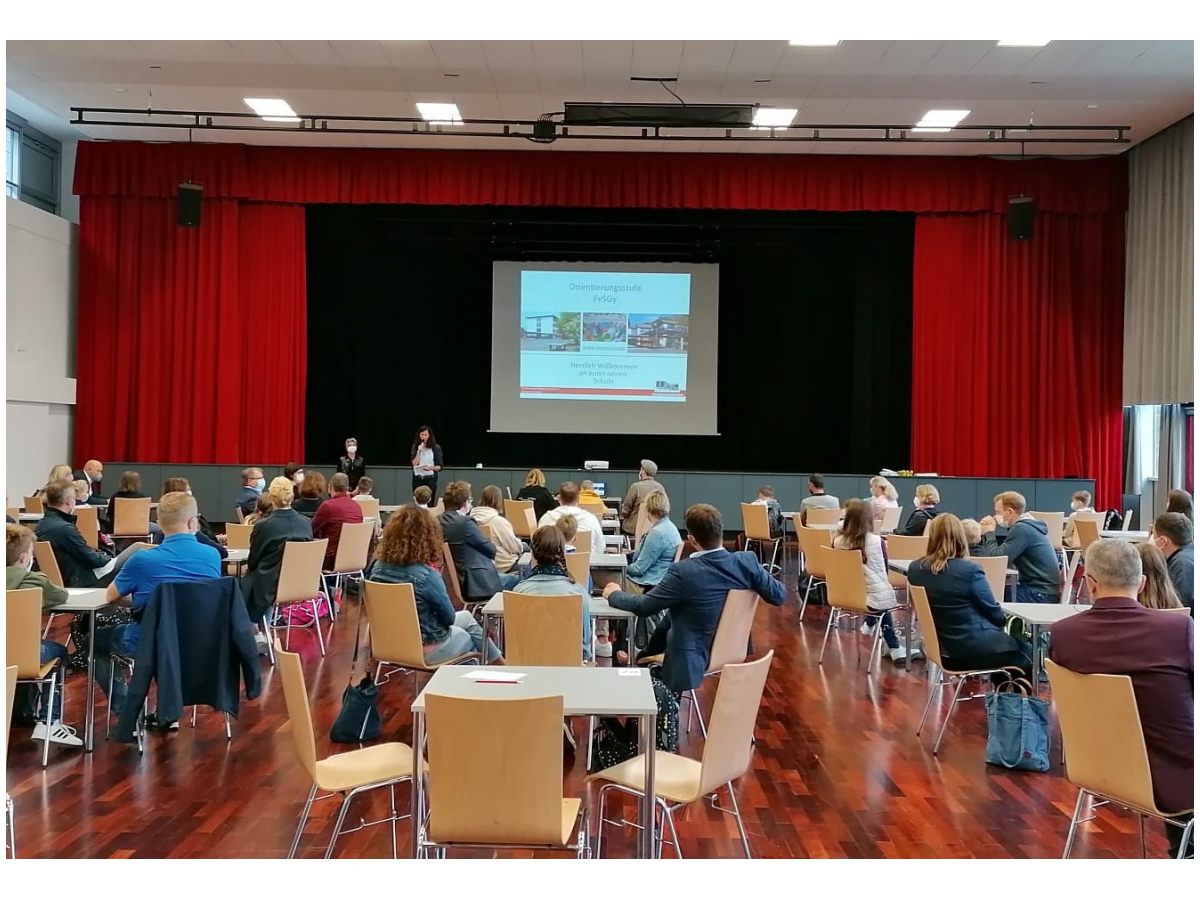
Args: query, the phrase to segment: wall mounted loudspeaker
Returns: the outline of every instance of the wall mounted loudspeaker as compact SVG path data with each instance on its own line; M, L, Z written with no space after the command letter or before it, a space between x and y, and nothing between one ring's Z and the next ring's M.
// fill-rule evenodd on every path
M202 185L185 182L180 184L178 188L178 225L186 227L198 227L201 221Z
M1009 239L1019 241L1032 240L1034 231L1034 222L1036 210L1034 198L1026 196L1018 196L1009 199L1007 218Z

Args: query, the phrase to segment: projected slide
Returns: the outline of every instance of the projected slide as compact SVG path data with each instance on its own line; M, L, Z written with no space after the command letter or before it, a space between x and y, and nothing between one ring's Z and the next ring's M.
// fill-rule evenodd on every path
M692 277L689 273L548 271L525 270L520 273L520 399L534 399L685 402L687 397L689 313Z

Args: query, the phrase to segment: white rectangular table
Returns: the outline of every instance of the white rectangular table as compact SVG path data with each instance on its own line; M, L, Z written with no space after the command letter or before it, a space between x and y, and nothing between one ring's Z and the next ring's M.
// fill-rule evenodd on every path
M107 606L105 589L67 588L68 601L53 608L54 613L83 613L88 615L89 623L89 638L87 664L87 680L84 749L86 753L94 750L94 697L95 685L94 670L95 648L95 613Z
M18 514L18 522L38 522L42 520L44 516L44 513L22 512Z
M443 666L436 671L413 703L413 773L421 772L421 749L425 743L425 697L430 694L473 699L518 699L562 695L565 716L635 716L639 718L639 743L645 762L645 794L641 801L641 829L638 842L640 858L652 858L654 854L654 803L655 745L657 709L648 670L588 667L486 667L487 672L524 672L525 676L520 683L479 683L462 675L479 671L479 667ZM413 857L417 857L426 814L424 778L415 777L411 794ZM520 735L512 738L519 743Z
M234 564L237 568L237 575L241 575L248 559L249 549L227 549L228 557L222 562L228 564Z
M1089 609L1090 605L1055 603L1011 603L1005 602L1000 604L1002 609L1006 614L1023 620L1030 626L1033 638L1031 652L1033 681L1035 693L1040 690L1041 654L1041 634L1043 629L1051 630L1055 624Z
M1104 530L1099 532L1099 537L1103 539L1111 539L1139 543L1148 541L1151 534L1147 531Z
M633 613L615 608L602 597L589 597L589 616L594 620L599 618L610 619L629 619L628 636L628 652L631 663L635 658L634 631L633 621L636 617ZM490 618L504 618L504 592L497 592L481 609L481 622L485 635L489 634Z

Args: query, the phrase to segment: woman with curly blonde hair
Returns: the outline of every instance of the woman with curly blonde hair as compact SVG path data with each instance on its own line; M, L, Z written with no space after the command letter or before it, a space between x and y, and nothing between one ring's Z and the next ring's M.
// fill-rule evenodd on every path
M441 573L432 564L442 558L442 535L438 520L414 504L408 504L395 512L388 521L376 550L375 559L368 576L371 581L390 583L410 583L413 588L422 638L424 658L427 665L437 665L471 652L484 653L485 638L481 626L468 611L454 611ZM487 641L487 662L500 660L500 652L491 641Z

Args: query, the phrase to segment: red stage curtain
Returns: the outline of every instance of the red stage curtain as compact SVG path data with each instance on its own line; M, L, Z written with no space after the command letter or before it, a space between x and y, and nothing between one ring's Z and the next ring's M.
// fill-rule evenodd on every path
M1033 241L1008 241L1003 216L922 215L917 218L914 258L912 464L915 469L963 476L1096 477L1098 509L1121 504L1121 367L1124 278L1124 216L1114 213L1088 216L1038 215Z
M295 456L303 444L303 399L305 362L304 215L302 207L243 206L232 200L205 200L201 228L177 227L175 201L150 198L91 197L81 204L78 321L76 456L189 463L234 463L249 459L276 461Z

